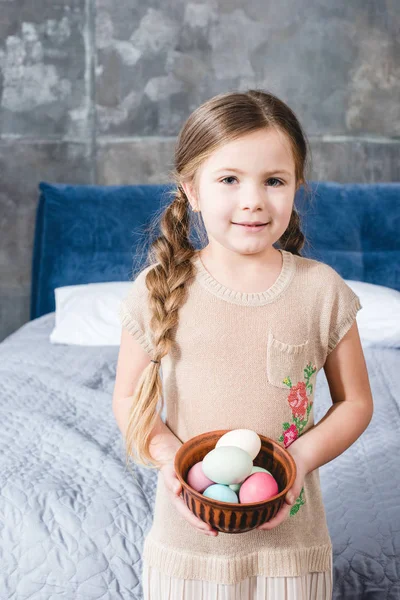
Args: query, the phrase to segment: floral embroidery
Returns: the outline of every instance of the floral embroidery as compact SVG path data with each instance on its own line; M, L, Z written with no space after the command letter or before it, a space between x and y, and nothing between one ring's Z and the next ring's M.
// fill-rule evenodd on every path
M316 371L316 366L309 363L304 370L304 376L305 382L298 382L294 387L291 381L290 377L285 378L282 382L290 388L288 401L292 414L292 423L287 422L283 423L283 433L278 439L279 442L283 442L285 448L288 448L301 434L308 422L309 414L314 403L308 398L312 395L313 386L310 382L311 377ZM290 516L294 516L305 502L304 495L304 486L299 496L290 511Z

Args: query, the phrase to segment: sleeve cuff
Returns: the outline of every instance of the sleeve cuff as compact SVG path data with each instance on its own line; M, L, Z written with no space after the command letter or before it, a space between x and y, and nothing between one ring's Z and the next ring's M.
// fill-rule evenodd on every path
M362 307L359 297L355 295L350 305L349 311L345 318L341 322L334 332L331 334L328 345L328 349L327 356L336 347L339 342L349 330L353 323L356 317L357 313Z
M121 304L119 311L119 316L122 327L126 329L140 344L145 351L152 357L154 351L152 345L149 341L146 335L139 326L137 322L133 319L125 307Z

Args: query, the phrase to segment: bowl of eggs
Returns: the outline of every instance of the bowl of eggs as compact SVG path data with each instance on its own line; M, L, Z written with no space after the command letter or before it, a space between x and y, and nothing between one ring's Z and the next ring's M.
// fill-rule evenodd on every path
M296 476L296 464L290 453L276 442L249 429L235 429L233 430L219 430L203 433L188 440L177 451L174 461L175 472L181 484L183 499L190 510L199 518L222 533L242 533L252 530L273 518L281 508L285 500L285 496L294 483Z

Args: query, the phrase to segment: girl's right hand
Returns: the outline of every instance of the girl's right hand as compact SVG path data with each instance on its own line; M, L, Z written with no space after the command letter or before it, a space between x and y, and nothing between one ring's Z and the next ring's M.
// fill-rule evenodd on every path
M187 506L182 497L181 498L182 487L178 478L177 478L173 463L170 462L163 465L160 469L164 479L165 486L169 495L170 500L180 514L197 530L207 535L214 536L218 535L218 531L214 529L209 525L194 515Z

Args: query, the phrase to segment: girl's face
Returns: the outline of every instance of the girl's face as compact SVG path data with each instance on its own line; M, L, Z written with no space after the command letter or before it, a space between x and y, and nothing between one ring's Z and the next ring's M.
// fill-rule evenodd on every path
M264 129L247 134L236 140L227 143L212 154L202 165L198 174L198 190L189 184L181 184L193 208L200 211L208 235L209 243L220 245L229 250L243 254L255 254L269 251L273 243L279 239L288 226L293 205L296 188L294 161L289 143L284 134L274 129ZM240 223L256 221L266 223L265 227L247 228Z

